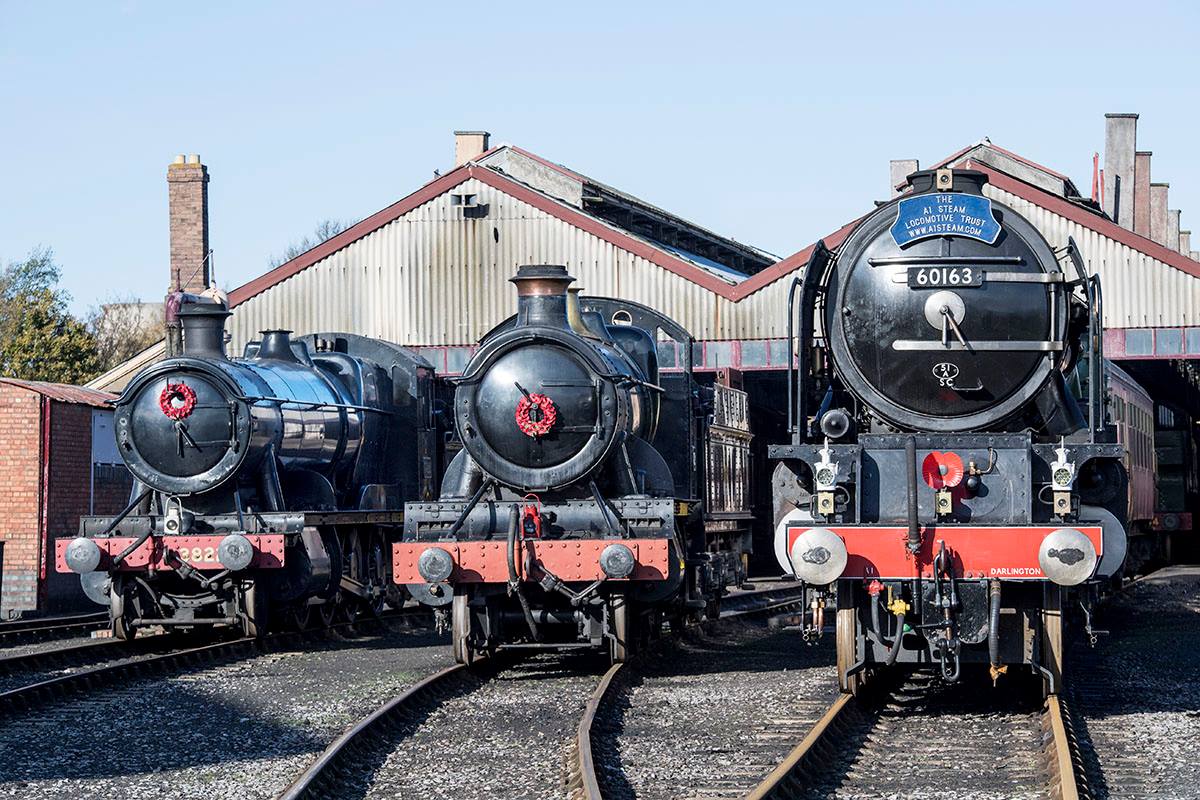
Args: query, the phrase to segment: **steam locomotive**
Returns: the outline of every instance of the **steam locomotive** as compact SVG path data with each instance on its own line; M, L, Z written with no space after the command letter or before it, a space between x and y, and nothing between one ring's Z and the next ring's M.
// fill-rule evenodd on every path
M1119 576L1125 554L1129 493L1123 448L1105 419L1100 280L1088 274L1073 242L1056 251L1024 217L984 195L986 174L949 169L913 173L909 193L869 214L833 254L820 245L789 295L788 325L799 359L788 377L790 442L768 449L777 464L773 477L776 559L808 585L815 607L836 603L838 676L842 691L857 691L863 671L884 665L932 666L953 681L967 662L989 666L993 681L1012 665L1026 664L1039 671L1050 694L1061 687L1063 628L1068 609L1082 606L1085 622L1096 587Z
M606 298L580 298L563 266L522 266L517 273L518 313L485 336L456 385L453 420L462 447L445 471L439 501L406 504L403 542L394 546L394 579L450 623L455 658L461 663L498 646L607 648L613 660L623 660L664 621L716 610L726 589L744 582L750 545L749 432L745 393L728 382L702 386L686 359L682 371L659 370L657 341L689 351L693 339L680 325L643 305Z
M150 366L134 378L116 404L114 422L119 452L136 480L128 506L115 517L84 517L77 538L56 541L57 570L79 573L87 597L109 608L113 634L126 639L142 626L238 627L249 636L281 623L303 628L315 613L326 623L401 600L400 591L390 580L388 553L401 528L403 500L435 494L428 464L436 446L432 411L433 369L413 352L383 341L343 333L318 333L294 341L286 330L269 331L248 346L242 360L226 357L223 324L230 313L222 302L190 295L178 313L183 335L182 354Z

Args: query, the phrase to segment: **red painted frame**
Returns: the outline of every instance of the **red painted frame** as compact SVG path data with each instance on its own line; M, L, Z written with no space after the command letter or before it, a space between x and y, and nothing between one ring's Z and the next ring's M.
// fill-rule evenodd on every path
M225 569L216 558L217 549L225 534L214 535L172 536L169 540L170 549L183 555L183 560L193 568L205 570L220 570ZM152 536L136 549L117 567L118 571L174 570L173 566L164 560L164 537ZM281 534L245 534L255 550L250 569L281 569L285 562L285 536ZM101 549L102 557L100 568L105 569L111 558L118 554L135 541L133 537L92 539ZM55 541L57 573L71 573L65 562L64 553L72 538L60 538ZM198 551L200 557L188 557Z
M599 556L606 546L619 543L628 546L634 553L636 565L630 578L620 580L651 581L665 580L668 574L668 541L664 539L541 540L528 539L519 542L515 560L519 577L524 579L526 555L532 555L536 563L564 581L593 581L606 578L599 565ZM456 564L449 583L506 583L508 579L506 542L488 541L440 542L398 543L393 545L393 580L398 584L425 583L416 566L422 552L431 547L439 547L450 553Z
M922 527L922 545L915 559L906 549L907 528L902 526L832 526L827 528L839 535L846 544L849 558L841 579L902 579L933 576L932 564L940 542L945 542L954 576L961 578L998 578L1008 580L1047 580L1038 563L1038 549L1045 536L1063 526L1026 526L1004 527L968 526ZM1102 554L1102 528L1097 525L1071 526L1082 532L1092 541L1098 555ZM790 525L787 530L788 552L800 534L814 525Z

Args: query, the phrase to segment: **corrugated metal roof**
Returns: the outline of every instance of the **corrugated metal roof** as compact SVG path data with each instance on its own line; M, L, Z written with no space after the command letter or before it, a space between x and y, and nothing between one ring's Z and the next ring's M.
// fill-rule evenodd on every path
M507 280L522 263L563 263L589 294L625 297L664 311L702 340L778 338L784 336L786 296L793 274L807 262L813 245L741 280L711 264L592 215L578 203L543 192L505 173L478 163L467 163L304 254L231 292L231 352L236 353L262 329L285 327L300 332L346 330L411 346L468 345L515 310L515 296ZM1130 232L1051 191L967 158L958 163L985 171L992 181L986 192L1027 216L1056 247L1073 235L1092 268L1106 279L1106 323L1111 327L1200 325L1200 263ZM137 370L161 357L161 343L88 385L119 390ZM486 216L471 219L450 197L466 193L488 207ZM856 219L823 239L827 247L836 249L856 224ZM518 150L568 180L584 177ZM1044 168L1007 151L999 151L1024 164Z
M144 368L164 358L166 353L165 340L160 340L129 359L88 382L85 386L91 389L116 392L121 392L132 378Z
M62 402L87 405L102 408L110 408L117 397L110 393L82 386L48 382L23 380L12 378L0 378L0 383L29 390L54 400Z

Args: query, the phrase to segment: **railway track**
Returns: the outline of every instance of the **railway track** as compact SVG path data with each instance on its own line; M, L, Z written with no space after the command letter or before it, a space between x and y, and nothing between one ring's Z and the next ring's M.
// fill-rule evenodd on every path
M924 676L908 676L903 683L889 683L889 677L878 678L858 696L838 695L820 719L779 765L745 795L751 800L774 800L778 798L881 797L1055 798L1062 800L1090 797L1068 708L1058 697L1036 704L1037 686L1034 681L987 691L974 681L945 687Z
M59 698L86 693L102 687L182 671L271 651L362 624L372 624L376 620L358 620L300 632L278 633L261 638L233 638L196 644L196 639L177 633L158 634L125 641L110 639L95 640L46 651L21 654L0 658L0 718L26 712ZM404 609L381 616L381 622L415 615L417 609Z
M102 613L48 617L0 622L0 650L19 645L75 637L106 628L108 623L107 613Z
M505 792L521 790L522 796L559 795L563 788L563 764L545 762L545 752L559 750L551 742L587 733L604 689L611 685L621 665L600 671L601 660L594 653L529 656L514 648L477 661L474 667L455 665L430 676L384 704L344 732L278 796L283 800L314 800L324 798L389 796L430 793L459 797L511 796ZM723 618L732 619L793 608L802 601L799 585L791 584L730 596ZM494 753L506 750L504 770L476 775L463 774L479 766L472 760L471 749L477 747L494 755L484 763L495 764ZM579 748L576 741L565 770L578 777L577 757L590 755L590 747ZM454 786L434 782L434 778L458 781ZM530 763L533 752L541 756L539 763ZM506 789L498 784L505 781L514 784ZM461 755L462 769L455 763Z
M834 693L827 676L833 661L832 649L821 644L804 647L797 632L770 628L739 626L680 645L667 654L612 667L602 678L589 701L569 749L566 770L567 796L574 800L608 798L738 797L787 750L778 741L791 733L798 734L819 717L823 696ZM766 602L729 610L718 624L746 617L781 615L798 605L785 594Z

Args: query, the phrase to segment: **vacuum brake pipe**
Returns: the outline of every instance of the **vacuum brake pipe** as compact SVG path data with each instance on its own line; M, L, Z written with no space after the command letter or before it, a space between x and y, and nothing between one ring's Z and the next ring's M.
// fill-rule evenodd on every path
M517 504L513 504L510 510L506 549L509 578L508 583L509 594L515 593L521 605L527 623L535 641L541 641L540 634L530 606L520 586L520 581L516 569L516 548L517 534L520 527L520 511Z
M989 585L989 615L988 644L989 662L994 667L999 664L999 632L1001 601L1001 585L999 580L990 580Z
M897 634L893 643L889 646L883 635L880 615L878 598L872 598L872 622L874 629L874 638L882 645L889 647L885 663L888 666L894 665L902 646L904 631L905 618L904 614L897 615Z

